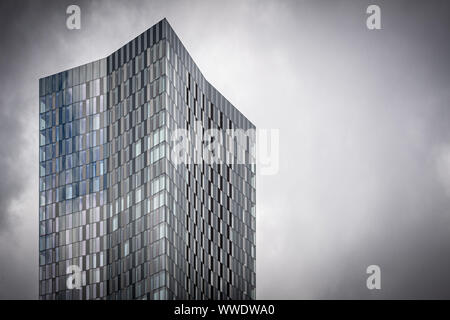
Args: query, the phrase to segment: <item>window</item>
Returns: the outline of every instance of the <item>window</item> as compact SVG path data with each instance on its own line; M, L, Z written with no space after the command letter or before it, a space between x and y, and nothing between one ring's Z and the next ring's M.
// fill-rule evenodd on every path
M161 175L161 176L153 180L151 186L151 195L153 195L157 193L165 188L165 175Z
M117 230L118 228L118 218L116 215L113 219L112 224L113 231Z
M67 185L66 188L66 199L71 199L72 197L72 185Z
M153 163L159 160L165 156L165 146L166 145L162 144L152 150L150 154L150 162Z
M80 120L80 134L85 134L86 132L86 120L87 119L83 118L81 119Z
M165 203L165 193L163 192L154 197L153 202L153 210L154 210L164 205Z
M100 95L100 79L96 79L94 82L94 96L96 96Z
M127 256L129 253L129 240L127 240L126 242L125 240L124 247L124 256Z
M142 199L142 187L138 187L140 188L136 189L135 199L136 199L135 203L137 203L141 201Z
M147 140L148 146L149 148L153 147L165 141L165 136L166 136L165 132L165 128L161 128L157 130L155 130L155 132L153 134L148 137L148 142Z
M94 192L98 192L100 189L100 181L99 177L95 177L93 183Z
M94 115L93 120L93 130L99 130L100 126L100 116L101 115L98 114Z
M136 144L136 148L135 157L139 156L141 153L141 143L139 142L137 143Z

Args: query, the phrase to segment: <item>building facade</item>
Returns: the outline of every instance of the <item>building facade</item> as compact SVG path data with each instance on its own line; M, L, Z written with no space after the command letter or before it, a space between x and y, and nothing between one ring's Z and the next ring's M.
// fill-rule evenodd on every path
M255 269L256 250L255 223L255 163L252 138L236 139L225 129L251 130L256 127L207 82L170 26L164 19L106 58L40 79L39 84L40 131L39 210L39 299L254 299L256 282ZM178 142L171 138L178 128L203 138L206 131L216 129L221 133L214 152L227 162L211 161L202 151L207 142L184 139L187 150L184 162L176 161L173 151ZM243 161L236 160L240 153Z

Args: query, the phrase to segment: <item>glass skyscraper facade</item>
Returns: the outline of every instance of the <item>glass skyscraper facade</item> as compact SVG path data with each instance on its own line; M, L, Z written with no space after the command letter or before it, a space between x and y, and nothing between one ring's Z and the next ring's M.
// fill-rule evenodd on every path
M106 58L40 79L39 84L40 131L39 176L39 299L255 299L255 272L256 246L255 227L255 161L251 138L237 143L224 129L247 130L256 128L211 85L207 82L165 18ZM217 141L217 153L231 161L216 164L203 160L192 163L175 163L172 154L176 140L171 139L172 132L181 128L200 136L205 130L218 129L223 137ZM81 287L69 288L70 266L79 267ZM201 152L202 143L188 142L188 157ZM240 153L245 161L232 161ZM235 153L229 153L231 143Z

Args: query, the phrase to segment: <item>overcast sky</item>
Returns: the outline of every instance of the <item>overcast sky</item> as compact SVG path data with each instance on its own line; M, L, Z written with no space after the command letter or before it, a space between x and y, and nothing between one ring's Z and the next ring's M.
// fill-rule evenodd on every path
M450 44L450 4L443 1L240 1L0 1L0 49L0 298L38 298L38 78L107 56L160 20L166 17L207 79L259 128L280 129L280 171L275 176L257 176L257 299L374 298L450 298ZM81 30L69 31L65 25L67 5L76 3L81 7ZM381 266L381 290L367 290L366 285L366 267L373 264ZM369 31L366 26L368 4L380 5L382 30Z

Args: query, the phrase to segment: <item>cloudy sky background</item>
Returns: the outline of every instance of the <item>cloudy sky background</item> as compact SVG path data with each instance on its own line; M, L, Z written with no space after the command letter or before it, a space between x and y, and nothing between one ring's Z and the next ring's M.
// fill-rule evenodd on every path
M375 298L450 298L450 117L450 4L443 1L255 1L0 1L0 142L0 298L37 299L38 290L38 78L107 56L160 20L166 17L208 80L259 128L275 128L280 130L279 174L257 177L257 299ZM78 3L82 12L81 31L68 31L65 26L66 6ZM366 28L366 8L370 3L381 6L382 30L370 31ZM372 264L381 266L381 291L366 289L366 267Z

